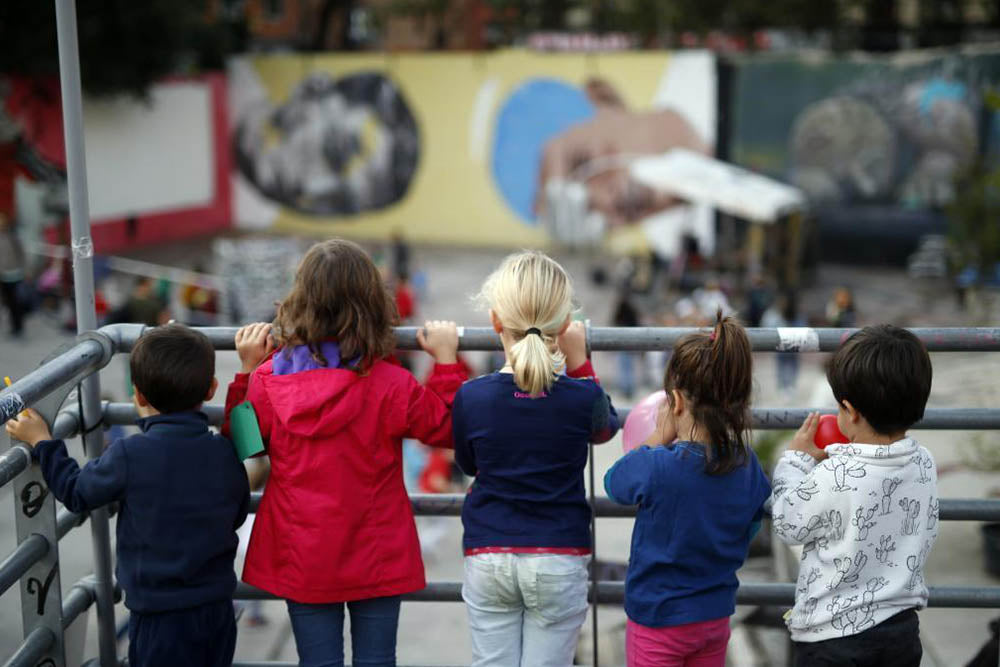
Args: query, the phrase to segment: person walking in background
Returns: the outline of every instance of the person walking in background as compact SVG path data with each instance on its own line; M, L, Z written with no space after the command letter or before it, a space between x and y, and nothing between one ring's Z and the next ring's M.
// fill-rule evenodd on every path
M387 360L395 345L396 307L375 264L356 243L335 239L315 244L301 261L291 291L279 305L275 325L260 323L241 328L235 338L242 369L228 388L224 432L229 432L228 416L236 405L247 399L254 409L272 468L253 527L242 580L286 600L301 666L343 665L344 604L351 615L353 665L394 666L401 595L422 589L426 584L416 528L403 477L401 442L413 437L431 446L452 447L450 402L466 376L457 362L458 334L453 322L427 322L416 338L436 363L425 388L410 373Z
M14 337L21 337L23 330L24 308L19 289L25 277L25 256L12 219L0 212L0 296L8 311L11 323L11 332Z
M525 252L508 256L484 284L479 299L489 307L490 320L504 347L506 363L503 369L467 382L456 394L453 418L456 460L466 474L475 477L462 509L464 562L463 598L468 611L474 667L564 667L571 664L587 610L588 568L592 546L591 510L586 500L583 473L591 443L607 442L619 428L617 415L587 359L584 326L572 321L572 286L563 268L541 252ZM568 369L568 377L557 374L561 367Z
M857 321L854 301L852 292L847 287L841 287L836 289L830 301L827 305L826 314L829 326L836 328L851 328L857 326Z
M748 441L750 399L753 386L751 345L744 329L731 318L723 318L720 311L713 332L686 335L675 347L664 376L665 397L656 428L644 445L626 454L607 471L604 482L608 497L619 504L639 506L633 531L625 595L627 664L631 667L675 666L724 667L738 581L736 573L746 559L749 543L759 528L771 487Z
M629 351L621 351L617 353L619 374L618 381L619 390L623 393L626 398L631 399L635 390L635 364L638 360L641 365L641 354ZM623 288L619 293L612 319L612 325L616 327L637 327L640 323L639 313L632 300L629 288Z
M155 293L155 283L153 279L148 277L138 277L126 301L111 313L108 319L108 323L130 323L143 324L149 327L159 326L169 321L170 317L169 311Z
M789 291L779 296L767 309L762 315L760 325L767 328L801 327L803 324L797 313L797 298L795 292ZM799 368L799 352L775 352L775 358L778 388L786 402L792 399L797 383Z

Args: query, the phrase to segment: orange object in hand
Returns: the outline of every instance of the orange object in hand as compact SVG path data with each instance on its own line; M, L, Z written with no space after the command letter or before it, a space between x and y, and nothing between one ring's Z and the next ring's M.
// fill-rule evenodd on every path
M840 430L837 424L837 416L828 414L820 416L818 426L814 438L814 444L821 449L825 449L828 445L846 443L850 440Z

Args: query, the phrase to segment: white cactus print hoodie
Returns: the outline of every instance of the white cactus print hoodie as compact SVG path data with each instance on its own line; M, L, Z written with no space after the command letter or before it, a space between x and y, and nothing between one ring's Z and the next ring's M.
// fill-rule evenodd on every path
M908 437L888 445L844 444L827 446L829 458L819 463L806 453L786 451L773 472L772 515L775 534L786 543L803 545L794 608L786 621L794 642L813 642L859 634L905 609L926 607L928 594L923 575L924 564L938 533L938 505L935 462L929 452Z

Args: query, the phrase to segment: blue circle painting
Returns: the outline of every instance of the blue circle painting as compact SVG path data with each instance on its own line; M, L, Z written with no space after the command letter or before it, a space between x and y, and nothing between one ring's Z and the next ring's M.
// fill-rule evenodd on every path
M534 201L538 184L538 174L544 146L551 139L573 125L594 116L594 108L584 92L580 88L555 79L530 79L515 89L504 102L497 117L492 156L492 171L496 184L507 203L524 222L535 223Z

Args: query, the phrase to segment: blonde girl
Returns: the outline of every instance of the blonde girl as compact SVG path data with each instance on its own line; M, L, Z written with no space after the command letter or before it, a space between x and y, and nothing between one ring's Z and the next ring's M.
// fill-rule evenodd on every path
M467 605L475 666L565 666L571 664L581 626L587 611L588 566L591 550L591 511L585 497L583 474L590 442L606 442L618 430L618 419L587 358L583 325L571 321L573 294L569 277L561 266L541 252L524 252L508 256L482 287L481 298L489 308L490 320L504 347L506 364L501 371L467 382L456 395L453 413L456 459L466 473L476 477L463 506L465 569L462 595Z

